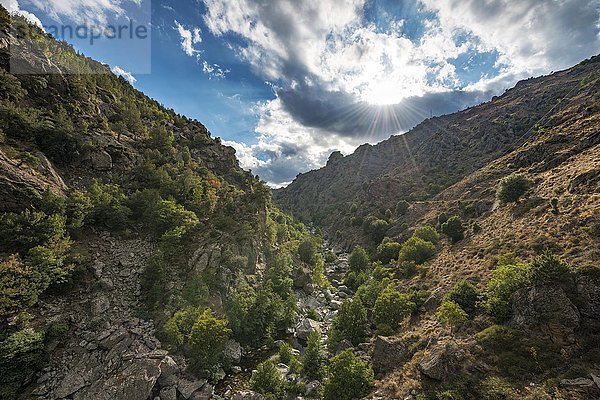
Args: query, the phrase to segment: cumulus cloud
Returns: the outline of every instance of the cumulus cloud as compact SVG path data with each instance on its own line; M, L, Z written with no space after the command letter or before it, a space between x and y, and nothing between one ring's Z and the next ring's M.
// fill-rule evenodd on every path
M273 83L275 98L258 108L257 143L251 146L232 143L245 166L252 169L274 185L280 185L294 178L295 173L323 165L332 149L350 152L362 142L376 142L409 129L428 116L453 112L486 100L523 78L569 66L599 51L598 0L551 1L525 0L517 2L506 0L452 0L445 2L430 0L414 1L414 10L431 12L435 17L418 21L423 27L422 35L411 37L404 32L405 21L396 17L386 30L364 19L365 0L320 1L290 0L256 2L249 0L204 0L207 10L204 21L211 33L217 36L233 35L244 42L236 50L239 57L249 63L256 73ZM495 72L490 75L483 74L474 81L463 81L455 63L461 57L473 57L481 54L496 54Z
M119 66L115 66L111 68L111 71L115 74L121 76L125 79L131 84L134 84L136 81L136 79L131 72L129 72L123 69Z
M63 18L67 18L77 23L81 24L85 23L87 24L104 26L108 23L109 17L114 15L121 16L125 15L124 4L128 3L140 5L142 0L26 0L27 4L31 4L54 20L61 22Z
M30 22L34 24L43 29L43 25L37 16L30 12L21 9L19 4L17 0L0 0L0 4L6 8L9 13L14 13L22 16Z
M181 42L181 47L184 52L189 56L193 56L199 53L199 50L195 49L193 45L201 42L200 29L196 27L192 30L186 28L175 19L175 25L178 32L180 36Z

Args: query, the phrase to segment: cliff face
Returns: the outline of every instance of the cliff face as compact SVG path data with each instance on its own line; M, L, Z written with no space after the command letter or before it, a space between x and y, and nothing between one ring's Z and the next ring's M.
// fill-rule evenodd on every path
M526 148L542 157L553 153L557 147L563 149L577 145L583 140L590 140L588 147L596 143L576 130L559 144L547 145L538 142L535 150L531 144L538 139L549 139L548 130L559 123L566 108L580 107L579 114L575 119L579 121L598 111L593 108L596 86L592 83L597 79L599 60L596 56L591 60L564 71L520 82L513 88L489 102L454 114L428 119L405 134L392 137L376 145L363 145L353 153L318 170L300 174L288 187L274 191L274 197L281 206L301 218L324 228L333 240L345 247L362 236L360 222L353 228L351 218L372 215L382 219L386 209L394 210L398 200L416 202L433 199L446 189L493 161ZM506 172L529 165L524 159L520 165L507 168ZM359 214L348 212L353 204L359 208ZM339 241L335 235L337 230L341 233Z

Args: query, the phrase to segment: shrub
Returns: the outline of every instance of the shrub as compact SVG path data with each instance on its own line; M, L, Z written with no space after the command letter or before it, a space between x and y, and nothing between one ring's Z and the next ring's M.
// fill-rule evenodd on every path
M178 228L183 228L184 231L187 231L200 223L194 212L186 210L183 206L178 204L172 200L159 200L153 209L151 218L148 222L151 224L153 229L160 235L168 231Z
M467 313L455 302L450 300L444 300L436 312L436 316L440 322L449 326L452 328L461 326L467 319L468 317Z
M44 336L42 332L37 332L31 329L23 329L12 334L0 343L0 398L9 399L15 399L22 393L20 390L21 386L32 379L36 371L42 367L44 359Z
M369 279L369 274L365 271L358 272L350 271L345 274L343 281L344 285L348 287L350 290L355 291Z
M5 213L0 216L0 252L11 253L17 252L23 253L35 246L40 245L47 245L58 242L66 237L66 219L63 215L57 214L48 215L43 212L33 212L26 210L18 214L14 213Z
M369 259L367 254L365 250L360 246L355 246L352 251L350 255L348 260L350 269L353 271L358 272L365 270L369 263Z
M417 264L413 261L401 261L399 262L398 263L398 276L404 279L407 279L415 275L417 271Z
M439 239L439 233L431 226L428 225L423 227L418 227L413 234L413 236L417 237L426 241L430 242L436 245Z
M356 292L355 297L360 299L364 305L370 308L374 307L376 301L381 291L389 285L391 281L387 277L380 279L374 276L367 280L364 284L360 286Z
M504 265L499 266L492 272L492 277L488 283L486 289L487 300L484 305L488 312L499 322L503 322L511 318L512 308L511 298L512 294L529 283L529 266L519 263Z
M218 319L212 315L212 310L208 309L203 310L199 308L189 307L175 313L165 324L163 328L164 335L168 343L178 349L190 359L192 369L198 372L205 370L212 370L219 364L226 343L230 336L231 332L227 325L227 321Z
M291 363L293 355L292 351L292 347L287 343L283 343L280 348L278 353L279 357L279 362L288 365Z
M411 313L416 310L416 306L414 302L411 301L409 296L396 290L393 285L389 285L378 295L373 311L373 318L377 325L388 325L395 330L403 319Z
M331 363L328 372L328 378L324 386L324 400L351 400L361 398L369 394L373 385L374 374L367 362L360 359L354 355L351 349L347 349L331 359Z
M318 380L322 379L323 373L322 369L324 360L320 334L317 332L311 332L308 338L307 346L303 358L303 371L305 376L310 380Z
M253 375L250 381L250 386L252 390L263 395L267 400L277 400L283 398L284 381L280 373L277 369L275 364L271 361L267 360L258 365L256 371Z
M552 212L555 214L559 214L560 212L558 205L559 205L559 201L558 198L555 197L550 200L550 204L552 209Z
M307 238L301 242L298 248L298 253L301 261L305 263L310 265L314 265L316 261L317 251L317 245L315 241L311 238Z
M417 237L413 236L403 243L400 250L399 257L399 261L412 261L417 264L421 264L430 259L435 253L435 247L433 243L429 242Z
M131 210L125 205L127 198L119 186L111 184L103 184L95 180L90 187L90 197L92 204L92 209L90 217L94 223L105 226L110 229L123 229L127 224L131 214Z
M496 195L499 200L504 203L516 202L523 195L528 191L532 184L532 182L525 176L521 174L512 174L502 179L501 179L498 185Z
M368 228L368 232L373 242L377 244L381 243L384 237L390 226L390 225L387 221L380 219L376 219L369 224Z
M330 337L330 347L334 348L339 341L346 339L356 345L360 343L365 339L367 330L367 311L359 297L355 297L357 298L345 300L342 304L338 312L333 321Z
M532 260L530 267L530 278L533 284L538 284L555 281L562 281L566 275L568 275L571 271L571 267L557 256L549 252L545 252Z
M40 292L38 284L39 274L21 262L16 255L13 255L0 262L0 315L5 316L16 312L32 305L36 303Z
M327 251L326 251L324 255L324 259L326 263L332 263L336 261L337 260L337 256L336 255L333 251L329 250Z
M461 219L457 216L453 216L441 225L441 231L450 238L453 243L456 243L464 238L464 227Z
M405 215L408 210L410 206L410 204L405 200L400 200L397 204L395 209L396 215L400 216Z
M460 306L467 314L472 315L476 310L480 295L479 291L473 283L463 279L456 284L449 290L445 296L445 299L454 302Z
M400 249L401 245L396 242L387 242L380 244L377 248L377 256L378 260L385 264L389 263L392 260L398 259Z

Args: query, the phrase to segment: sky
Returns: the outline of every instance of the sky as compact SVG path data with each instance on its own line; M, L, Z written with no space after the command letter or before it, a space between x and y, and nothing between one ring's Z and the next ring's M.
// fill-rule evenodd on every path
M129 23L147 27L149 34L141 40L109 40L103 38L91 43L89 38L67 37L77 50L111 66L114 72L124 76L137 88L173 110L202 122L216 136L235 149L241 164L275 188L287 185L299 173L322 167L333 150L350 155L361 143L377 143L393 135L404 133L428 117L454 112L483 102L513 86L519 80L564 69L600 52L600 0L184 0L0 0L9 11L19 13L47 29L64 25L106 27Z

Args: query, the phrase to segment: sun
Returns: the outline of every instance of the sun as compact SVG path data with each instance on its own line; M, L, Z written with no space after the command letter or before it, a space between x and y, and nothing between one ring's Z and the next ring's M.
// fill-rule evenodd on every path
M390 105L399 103L403 99L407 97L406 92L390 81L384 80L386 81L375 81L368 84L361 95L361 99L369 104L376 105Z

